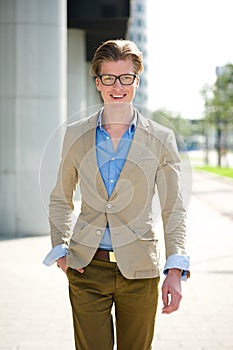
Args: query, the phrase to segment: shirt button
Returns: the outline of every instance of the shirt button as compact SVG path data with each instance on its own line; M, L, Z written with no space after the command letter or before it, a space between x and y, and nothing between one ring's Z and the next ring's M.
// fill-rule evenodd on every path
M112 157L111 160L114 161L115 159L116 158Z
M101 230L97 230L96 233L97 235L101 235L102 231Z
M115 180L111 179L110 182L113 183L114 181Z
M112 204L111 203L107 203L107 207L109 210L112 206Z

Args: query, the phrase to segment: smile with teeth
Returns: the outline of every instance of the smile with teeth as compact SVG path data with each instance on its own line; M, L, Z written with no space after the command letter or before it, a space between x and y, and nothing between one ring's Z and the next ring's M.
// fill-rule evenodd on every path
M111 94L111 97L115 99L120 99L125 97L127 95L125 94L119 95L115 95Z

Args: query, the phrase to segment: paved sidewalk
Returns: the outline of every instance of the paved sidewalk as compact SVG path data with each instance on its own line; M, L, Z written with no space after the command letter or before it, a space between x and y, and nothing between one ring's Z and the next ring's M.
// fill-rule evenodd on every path
M201 178L195 174L194 189L194 195L190 205L188 226L189 230L188 244L189 252L192 258L192 277L187 283L183 283L183 298L180 310L173 315L161 315L161 301L158 312L153 350L177 350L181 349L190 350L233 350L232 316L233 304L232 296L233 284L233 224L232 217L223 214L216 205L213 193L212 199L213 205L208 202L212 192L210 187L209 197L205 192L210 180ZM42 265L43 258L50 249L50 240L48 236L25 238L0 242L1 285L0 290L0 350L74 350L71 311L68 298L68 290L66 276L54 266L49 268ZM229 189L223 187L223 193L230 194L231 184ZM220 188L216 194L220 195ZM205 195L208 201L202 196Z

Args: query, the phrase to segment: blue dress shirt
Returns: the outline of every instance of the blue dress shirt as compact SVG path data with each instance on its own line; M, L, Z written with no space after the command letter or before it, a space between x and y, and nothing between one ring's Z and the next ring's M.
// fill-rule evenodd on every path
M107 191L109 197L110 197L125 163L132 140L134 134L136 123L136 114L133 121L123 135L120 141L116 150L114 152L112 141L110 136L102 126L101 123L101 115L99 116L96 132L96 148L97 164L99 169ZM99 246L102 249L113 250L111 241L110 232L108 225L107 226Z

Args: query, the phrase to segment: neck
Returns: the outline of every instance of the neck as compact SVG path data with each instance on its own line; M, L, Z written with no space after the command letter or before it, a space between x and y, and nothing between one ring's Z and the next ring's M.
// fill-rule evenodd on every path
M105 104L104 107L102 118L102 123L105 124L125 124L129 125L132 121L134 116L134 112L133 105L131 104L121 103L123 104L116 103L118 104Z

